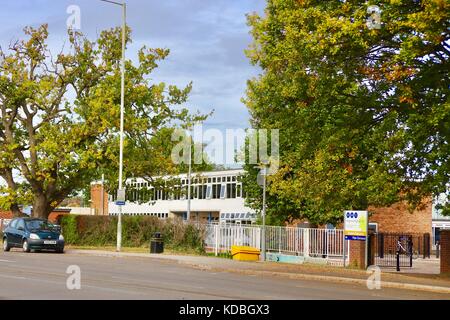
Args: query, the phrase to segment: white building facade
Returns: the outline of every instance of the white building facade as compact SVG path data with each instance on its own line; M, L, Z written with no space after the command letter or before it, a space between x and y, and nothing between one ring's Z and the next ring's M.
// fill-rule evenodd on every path
M205 223L223 222L249 224L256 222L257 215L255 211L245 205L245 195L241 180L244 170L226 170L222 171L195 173L191 174L191 205L190 216L193 221ZM147 179L137 178L127 180L127 203L122 208L122 215L139 215L152 216L164 219L177 217L187 219L187 212L188 202L187 198L188 178L187 173L175 176L165 177L159 180L169 182L171 187L162 186L160 182L152 184ZM111 216L119 214L119 208L115 203L115 196L109 196L108 211Z

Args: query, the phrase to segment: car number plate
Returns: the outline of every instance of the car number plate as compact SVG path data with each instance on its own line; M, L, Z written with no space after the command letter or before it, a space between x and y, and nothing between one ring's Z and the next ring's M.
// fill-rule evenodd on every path
M45 244L53 245L56 244L56 241L51 241L48 240L44 241L44 245Z

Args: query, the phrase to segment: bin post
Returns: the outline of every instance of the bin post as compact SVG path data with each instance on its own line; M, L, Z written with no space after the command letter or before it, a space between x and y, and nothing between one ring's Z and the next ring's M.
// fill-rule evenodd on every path
M150 243L150 253L155 254L160 254L164 252L164 244L161 233L157 232L158 233L154 233Z

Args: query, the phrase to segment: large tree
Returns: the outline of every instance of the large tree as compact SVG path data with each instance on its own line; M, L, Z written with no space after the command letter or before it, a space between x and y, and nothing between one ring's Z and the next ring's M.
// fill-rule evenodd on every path
M69 31L69 45L56 55L52 55L47 46L48 31L47 24L35 29L30 27L25 29L26 39L11 44L7 50L0 50L0 174L8 186L2 188L3 199L0 204L7 209L15 209L19 203L32 202L34 216L45 218L66 197L83 188L102 171L108 173L111 180L117 180L118 149L120 109L120 88L121 32L120 28L103 31L97 40L90 41L80 33ZM167 49L152 49L144 47L138 51L137 64L128 59L125 65L126 71L125 128L126 134L125 147L133 157L140 152L141 158L147 157L146 170L155 173L167 167L162 159L167 152L160 149L161 139L166 138L166 132L180 123L186 123L204 118L198 115L192 116L181 105L187 101L191 86L182 89L162 83L152 84L148 76L169 53ZM130 43L130 30L127 31L127 43ZM130 170L126 170L125 177L130 176ZM132 162L129 157L125 159L128 163Z
M368 205L385 206L404 199L413 208L422 205L424 198L445 192L450 180L450 105L449 101L450 9L448 2L439 0L415 1L348 1L268 0L264 17L256 14L248 16L254 42L247 54L252 62L262 68L263 73L248 83L246 102L255 128L280 128L280 170L270 178L269 194L277 197L277 201L269 202L269 213L273 215L281 214L283 219L290 217L304 217L318 223L340 221L343 209L367 209ZM381 10L381 28L368 28L368 5L378 5ZM260 207L259 192L249 201Z

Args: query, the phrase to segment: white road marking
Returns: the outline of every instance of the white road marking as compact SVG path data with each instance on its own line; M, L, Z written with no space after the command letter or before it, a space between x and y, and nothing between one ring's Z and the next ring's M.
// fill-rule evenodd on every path
M27 278L23 277L12 276L8 275L4 275L0 274L0 277L9 279L24 280L28 280Z
M14 263L15 261L8 260L4 260L0 259L0 262L10 263Z

